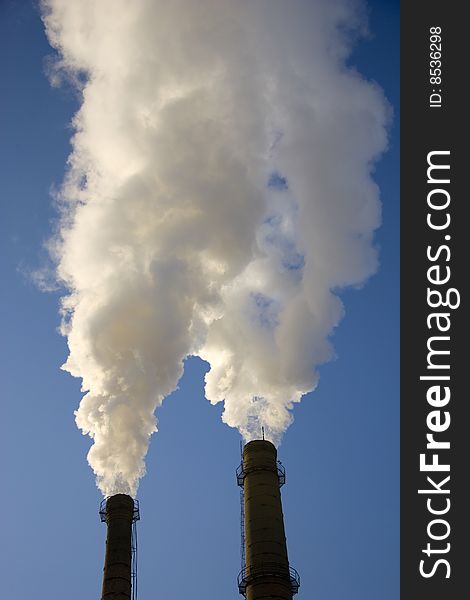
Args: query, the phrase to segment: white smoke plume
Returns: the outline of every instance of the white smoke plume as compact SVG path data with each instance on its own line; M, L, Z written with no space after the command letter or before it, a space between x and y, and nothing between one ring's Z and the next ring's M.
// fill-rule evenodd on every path
M385 148L388 108L380 90L347 65L354 37L364 31L362 6L349 0L44 0L42 10L47 36L57 55L53 76L71 78L81 95L81 105L73 120L72 150L60 195L61 225L54 247L58 278L69 291L63 299L63 331L71 351L63 368L83 380L84 397L76 414L77 426L94 440L88 458L102 493L136 493L151 435L156 429L155 410L178 383L186 356L197 355L210 363L205 390L210 403L225 402L223 420L249 440L264 426L267 437L277 443L292 420L291 408L318 383L317 366L333 357L329 336L342 317L344 307L335 292L347 286L359 286L378 266L372 237L381 220L378 190L371 177L373 163Z

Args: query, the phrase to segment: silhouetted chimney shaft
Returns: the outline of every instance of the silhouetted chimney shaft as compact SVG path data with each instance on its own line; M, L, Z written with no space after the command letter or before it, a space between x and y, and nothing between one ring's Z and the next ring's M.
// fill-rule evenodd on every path
M246 558L246 571L245 576L247 600L292 600L293 594L292 579L290 574L282 510L276 448L271 442L263 440L254 440L245 445L243 453L245 530Z
M130 496L123 494L118 494L108 498L106 502L106 509L105 513L107 528L106 550L103 579L102 600L131 600L131 569L132 553L131 549L132 527L134 508L134 501Z

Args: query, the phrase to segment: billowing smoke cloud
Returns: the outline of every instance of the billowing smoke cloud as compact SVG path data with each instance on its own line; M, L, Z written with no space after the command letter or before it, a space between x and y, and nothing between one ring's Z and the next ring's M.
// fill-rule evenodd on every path
M276 444L290 423L293 404L317 385L316 366L332 358L329 336L342 317L343 306L335 291L360 284L377 269L377 257L371 241L380 221L378 190L371 177L372 163L386 147L387 106L380 91L346 64L353 38L363 26L357 5L349 0L132 0L45 0L42 12L48 37L58 56L52 78L71 77L83 99L73 122L73 147L60 197L61 228L54 246L58 277L69 291L63 302L63 329L71 351L63 369L82 379L85 395L76 414L77 427L94 439L88 458L104 495L123 492L135 495L150 437L156 429L155 410L179 382L185 357L196 354L211 364L206 379L206 395L211 403L225 402L224 421L248 438L259 436L261 425Z

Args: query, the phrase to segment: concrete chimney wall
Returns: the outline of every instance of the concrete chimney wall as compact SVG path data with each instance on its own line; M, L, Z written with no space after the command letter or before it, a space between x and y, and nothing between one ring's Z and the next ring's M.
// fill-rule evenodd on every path
M289 567L281 501L277 462L277 450L271 442L263 440L254 440L245 445L243 452L245 529L246 559L246 600L292 600L292 590L289 574Z
M102 600L131 600L131 543L134 502L130 496L123 494L118 494L108 498L106 504L107 539L102 592Z

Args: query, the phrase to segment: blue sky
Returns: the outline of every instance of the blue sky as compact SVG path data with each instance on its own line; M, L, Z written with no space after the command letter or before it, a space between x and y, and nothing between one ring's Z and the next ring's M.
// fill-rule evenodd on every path
M59 369L67 354L65 341L57 332L59 294L41 294L28 279L28 273L39 265L44 255L43 244L52 231L54 212L49 193L51 186L60 184L69 149L70 119L78 104L69 89L52 89L44 74L44 59L50 52L36 8L30 2L3 2L0 7L2 82L0 119L1 211L1 360L3 433L1 443L3 483L2 510L6 516L1 554L4 595L17 600L30 598L99 597L106 530L98 518L99 493L85 458L90 442L77 430L73 415L80 398L79 382ZM360 43L351 60L366 77L382 85L395 113L389 151L377 167L375 177L382 190L383 224L377 235L381 269L360 291L351 290L342 295L347 314L334 336L337 359L321 368L320 387L295 408L295 421L286 434L279 453L287 472L287 483L282 492L290 561L300 574L302 583L298 598L366 600L398 598L399 490L399 444L398 99L398 2L370 2L371 38ZM159 433L153 437L147 459L147 473L139 489L142 519L139 528L139 597L178 599L191 596L237 599L236 575L239 569L239 499L234 472L239 460L239 434L220 422L221 406L213 407L204 399L203 376L207 366L199 359L188 360L179 390L166 400L159 412Z

